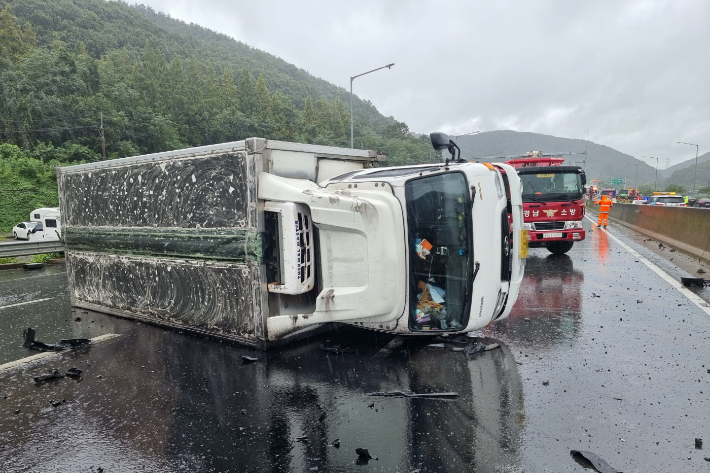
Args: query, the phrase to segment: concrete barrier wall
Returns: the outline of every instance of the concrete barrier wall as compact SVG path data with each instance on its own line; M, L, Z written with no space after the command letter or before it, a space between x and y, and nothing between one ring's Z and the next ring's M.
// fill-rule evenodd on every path
M626 204L617 203L611 208L610 215L611 220L624 224L635 230L666 242L683 250L706 259L710 250L710 209L655 206ZM599 207L593 204L588 204L589 209L598 212Z

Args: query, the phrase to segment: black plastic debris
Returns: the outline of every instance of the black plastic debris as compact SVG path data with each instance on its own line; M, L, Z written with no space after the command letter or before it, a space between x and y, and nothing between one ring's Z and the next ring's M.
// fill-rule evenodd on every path
M258 358L244 355L243 357L242 355L242 360L243 364L253 363L254 362L258 361Z
M499 348L499 344L495 343L488 345L483 344L480 340L476 339L472 339L464 348L464 353L467 357L475 355L483 352L488 351Z
M456 392L448 392L426 393L420 393L397 391L391 391L389 392L375 392L367 394L370 396L389 397L396 397L419 398L449 398L458 397L459 394Z
M693 286L704 287L710 284L710 281L706 279L702 278L695 278L681 277L681 282L684 286L688 287L689 286Z
M51 400L50 403L52 407L57 407L68 402L64 399L57 401Z
M702 268L701 268L697 270L697 273L702 274L706 273L706 271Z
M298 442L305 443L309 442L307 436L299 436L298 438L297 436L295 440Z
M58 369L53 369L50 373L34 377L33 379L35 383L39 383L50 380L56 379L60 379L65 377L65 375L57 370Z
M336 448L340 448L340 442L339 438L336 438L332 443L331 445Z
M77 368L73 367L69 369L68 369L65 375L73 378L78 378L81 376L82 370L81 370Z
M373 458L369 453L368 449L362 448L356 448L356 452L360 458L372 459Z
M23 333L24 340L23 347L30 349L44 352L47 351L64 351L62 350L77 348L90 345L91 343L91 339L62 339L56 344L48 344L35 340L35 330L31 328L27 328Z
M695 448L698 449L702 449L702 446L703 442L701 438L695 438Z
M612 467L604 460L597 455L591 452L585 451L571 450L570 453L573 458L584 467L589 468L589 466L593 467L598 473L621 473L620 471Z

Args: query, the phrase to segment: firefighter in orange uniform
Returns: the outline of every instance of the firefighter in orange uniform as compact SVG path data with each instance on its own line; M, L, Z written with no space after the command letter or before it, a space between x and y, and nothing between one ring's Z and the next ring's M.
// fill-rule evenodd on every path
M611 199L606 195L602 195L600 199L594 202L600 206L599 211L599 215L597 223L597 227L601 227L603 225L606 229L608 222L608 216L610 209L613 205Z

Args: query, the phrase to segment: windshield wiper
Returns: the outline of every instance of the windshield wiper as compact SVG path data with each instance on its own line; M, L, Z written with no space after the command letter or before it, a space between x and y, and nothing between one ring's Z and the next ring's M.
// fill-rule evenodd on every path
M543 205L547 205L548 204L544 201L537 199L533 197L528 196L524 196L523 199L531 200L535 202L542 203Z

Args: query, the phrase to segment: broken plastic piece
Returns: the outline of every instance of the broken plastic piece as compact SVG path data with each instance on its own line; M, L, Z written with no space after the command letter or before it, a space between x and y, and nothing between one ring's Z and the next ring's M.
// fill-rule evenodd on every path
M391 391L389 392L377 392L369 393L368 396L393 397L423 398L459 397L457 392L449 392L427 393L420 393L397 391Z
M695 438L695 448L698 449L702 449L702 446L703 442L701 438Z
M66 375L70 377L77 378L79 378L82 372L83 371L79 369L74 367L67 370Z
M372 459L373 458L369 453L368 449L362 448L356 448L356 452L360 458Z
M35 330L31 328L27 328L23 333L24 340L23 347L34 350L41 351L60 351L68 349L91 345L91 339L62 339L55 345L43 343L35 340Z
M243 364L246 364L258 361L258 358L244 355L242 358Z
M336 448L340 448L340 442L339 438L336 438L332 443L331 445Z
M707 286L710 282L710 281L707 280L703 278L695 278L681 277L681 281L683 285L687 287L690 286L694 286L703 287Z
M585 460L594 467L594 469L600 473L621 473L616 469L612 467L604 460L595 454L591 452L585 451L571 450L570 453L575 460L579 461L580 457Z
M39 383L45 381L53 379L58 379L63 378L66 376L64 374L60 373L57 369L53 369L50 374L41 375L33 378L35 383Z
M499 348L499 344L495 343L488 345L483 344L479 339L473 339L468 343L464 349L464 353L467 357L487 351Z

